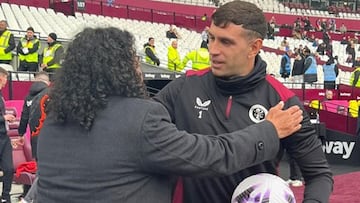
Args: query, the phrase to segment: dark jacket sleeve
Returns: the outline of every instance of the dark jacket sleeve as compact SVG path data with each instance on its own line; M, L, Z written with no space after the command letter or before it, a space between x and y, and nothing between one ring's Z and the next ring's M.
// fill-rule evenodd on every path
M321 142L317 135L313 125L310 123L310 119L307 113L304 113L304 118L301 124L302 128L297 132L281 141L283 146L288 152L290 156L296 160L300 168L306 184L304 195L304 203L317 202L329 202L329 197L333 189L333 182L332 173L330 169L326 158L322 148ZM301 107L304 112L306 112L297 97L291 97L286 103L286 107L297 105Z
M30 97L28 95L24 101L23 107L21 115L20 123L18 128L18 132L21 136L25 134L28 123L29 117L29 112L30 106L27 105L27 104L29 100L32 101L28 98Z
M354 74L354 78L352 86L356 86L357 83L359 79L360 73L360 71L355 71Z
M9 42L9 46L3 51L6 53L11 52L15 47L16 46L14 36L13 34L10 34Z
M274 126L269 121L265 121L258 124L252 125L241 130L230 133L215 136L209 135L190 134L183 131L179 131L171 121L167 111L161 104L154 102L142 121L142 129L139 133L139 150L141 150L139 157L142 170L153 173L191 176L228 175L245 168L274 158L279 150L279 140Z
M338 65L336 63L334 69L336 76L337 77L339 73Z
M7 136L6 121L4 117L5 113L5 105L4 101L5 101L0 91L0 136Z
M154 100L161 103L165 106L168 111L173 122L175 122L174 114L176 114L172 111L176 108L175 107L174 105L176 104L177 96L182 88L183 85L185 80L185 77L183 76L172 81L167 85L157 94L153 97L153 101Z
M37 41L33 46L33 47L27 50L30 51L26 54L29 54L34 53L38 51L40 45L40 41L38 39Z
M48 62L47 65L50 66L56 63L60 63L62 59L64 51L64 49L61 45L55 52L53 59Z
M279 68L281 68L280 72L282 73L286 72L285 71L286 62L287 62L285 57L283 56L281 60L281 67Z
M19 41L16 49L17 53L17 54L21 54L24 55L23 51L22 50L23 46L22 48L22 44L21 41Z
M309 58L306 58L304 61L304 74L310 66L312 62L313 61Z
M155 62L159 62L159 59L155 56L153 52L150 48L146 48L145 51L146 55L151 58L151 60Z

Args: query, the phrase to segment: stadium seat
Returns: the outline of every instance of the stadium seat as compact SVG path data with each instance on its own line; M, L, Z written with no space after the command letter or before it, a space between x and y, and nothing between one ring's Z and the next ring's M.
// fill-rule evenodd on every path
M27 138L24 139L24 143L23 144L19 144L17 140L19 139L18 135L17 137L11 137L11 141L13 149L13 159L14 169L15 171L13 179L14 183L19 184L28 185L32 185L36 177L36 175L35 171L31 172L27 171L16 172L19 166L23 165L25 163L34 162L33 158L32 157L30 140Z

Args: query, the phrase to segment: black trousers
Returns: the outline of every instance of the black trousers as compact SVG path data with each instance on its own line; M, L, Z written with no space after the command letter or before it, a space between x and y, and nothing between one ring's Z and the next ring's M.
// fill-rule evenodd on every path
M20 65L19 66L18 71L25 71L34 72L38 72L38 66L39 68L38 62L32 62L20 61Z
M302 178L302 174L300 169L298 165L295 160L290 157L289 158L290 174L290 179L293 180L301 180Z
M2 179L3 183L2 198L10 202L10 193L13 180L14 170L13 165L12 146L10 140L10 138L6 135L0 135L0 166L3 172L3 176Z
M328 89L333 90L331 89L336 89L336 82L334 81L324 81L324 89Z
M10 64L11 62L11 60L0 60L0 65L1 63L6 64Z

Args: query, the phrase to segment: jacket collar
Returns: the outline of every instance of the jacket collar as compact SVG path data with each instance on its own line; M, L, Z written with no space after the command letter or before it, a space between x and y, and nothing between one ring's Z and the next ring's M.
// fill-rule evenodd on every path
M245 93L252 90L258 86L256 85L259 85L261 81L265 79L266 73L266 69L267 65L265 61L263 61L259 55L257 55L255 60L255 64L253 69L249 74L245 76L241 76L230 78L224 78L214 77L216 85L220 92L225 95L236 95Z

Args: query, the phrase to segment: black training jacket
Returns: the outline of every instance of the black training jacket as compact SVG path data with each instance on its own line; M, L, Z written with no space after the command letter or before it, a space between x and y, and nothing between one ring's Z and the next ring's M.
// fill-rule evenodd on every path
M193 133L210 134L217 134L234 131L263 121L268 110L282 100L285 104L285 109L298 104L304 111L303 106L295 94L276 79L266 74L266 63L257 55L253 71L245 77L239 77L228 80L214 77L210 69L201 71L196 71L187 72L186 76L173 81L163 88L159 94L153 98L165 105L169 112L173 121L179 129ZM310 122L308 114L304 113L301 130L285 139L281 140L282 147L276 159L259 164L225 177L219 178L184 178L184 203L206 203L210 202L221 203L231 202L232 193L238 184L245 178L251 175L263 172L277 174L277 167L285 148L298 163L306 183L304 202L328 202L329 196L332 190L333 183L332 174L314 128ZM244 147L253 147L247 146L244 142Z

